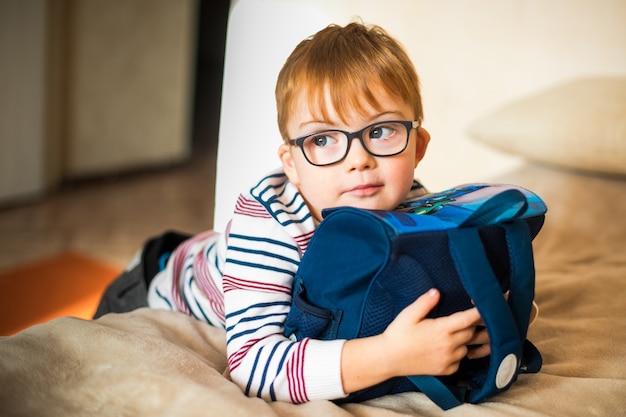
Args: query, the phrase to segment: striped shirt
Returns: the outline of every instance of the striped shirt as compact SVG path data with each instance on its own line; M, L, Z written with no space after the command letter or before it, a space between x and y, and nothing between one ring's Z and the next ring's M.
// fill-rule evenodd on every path
M282 170L276 169L263 178L247 192L240 195L225 233L219 234L209 231L190 238L178 247L171 256L164 270L157 274L150 286L148 300L150 307L181 311L206 322L226 329L228 362L231 378L250 396L301 403L316 399L335 399L344 397L341 378L341 352L345 341L291 340L284 336L284 322L291 305L292 285L298 266L316 227L316 223L296 186L290 183ZM416 181L408 198L424 194L423 187Z

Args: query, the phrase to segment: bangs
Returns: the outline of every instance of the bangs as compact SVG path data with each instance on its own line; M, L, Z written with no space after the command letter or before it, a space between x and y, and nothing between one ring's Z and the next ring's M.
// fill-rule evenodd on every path
M365 78L356 79L345 74L341 76L336 75L324 80L306 80L301 92L306 95L312 116L317 120L327 122L332 122L330 115L331 109L345 125L350 117L355 114L365 118L372 110L381 111L382 109L376 97L385 92L391 96L395 96L391 91L387 91L379 78L373 76Z

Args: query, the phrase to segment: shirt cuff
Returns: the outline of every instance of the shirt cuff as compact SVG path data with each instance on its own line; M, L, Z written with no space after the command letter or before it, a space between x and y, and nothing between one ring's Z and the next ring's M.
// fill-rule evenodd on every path
M345 340L315 340L311 339L308 343L306 350L306 356L304 364L304 373L306 384L306 389L309 400L323 399L328 400L332 400L346 397L348 394L344 392L343 387L341 371L341 359L343 347Z

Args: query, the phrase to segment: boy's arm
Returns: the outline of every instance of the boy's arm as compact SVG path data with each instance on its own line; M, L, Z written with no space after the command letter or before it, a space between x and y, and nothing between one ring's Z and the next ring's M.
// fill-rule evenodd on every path
M345 343L342 355L342 378L344 391L353 392L376 384L395 376L416 375L449 375L457 370L460 362L468 353L467 345L488 343L487 332L476 332L476 327L481 321L478 311L474 308L445 317L434 319L425 319L428 312L438 303L440 295L438 291L432 289L403 310L382 334L372 337L350 340Z
M231 223L223 279L228 361L231 377L249 396L258 396L270 400L282 400L298 403L318 399L334 399L344 397L341 378L341 357L344 340L320 341L308 339L298 342L290 340L284 336L284 322L291 305L292 284L300 259L300 253L297 243L286 235L282 227L272 219L254 218L246 216L236 216Z
M296 342L283 337L283 321L287 311L280 306L285 303L267 293L250 290L245 298L254 297L257 301L247 306L241 305L239 311L227 314L227 351L230 376L242 389L246 395L260 397L270 400L278 400L301 403L316 399L336 399L345 396L341 379L341 354L344 340L324 341L308 339ZM242 300L244 295L240 290L233 290L225 295Z

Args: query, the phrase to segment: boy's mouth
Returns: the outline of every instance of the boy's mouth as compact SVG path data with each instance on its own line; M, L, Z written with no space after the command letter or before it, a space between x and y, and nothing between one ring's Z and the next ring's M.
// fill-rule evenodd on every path
M355 196L365 197L373 195L377 193L383 186L379 184L363 184L355 187L347 191L348 194L357 195Z

